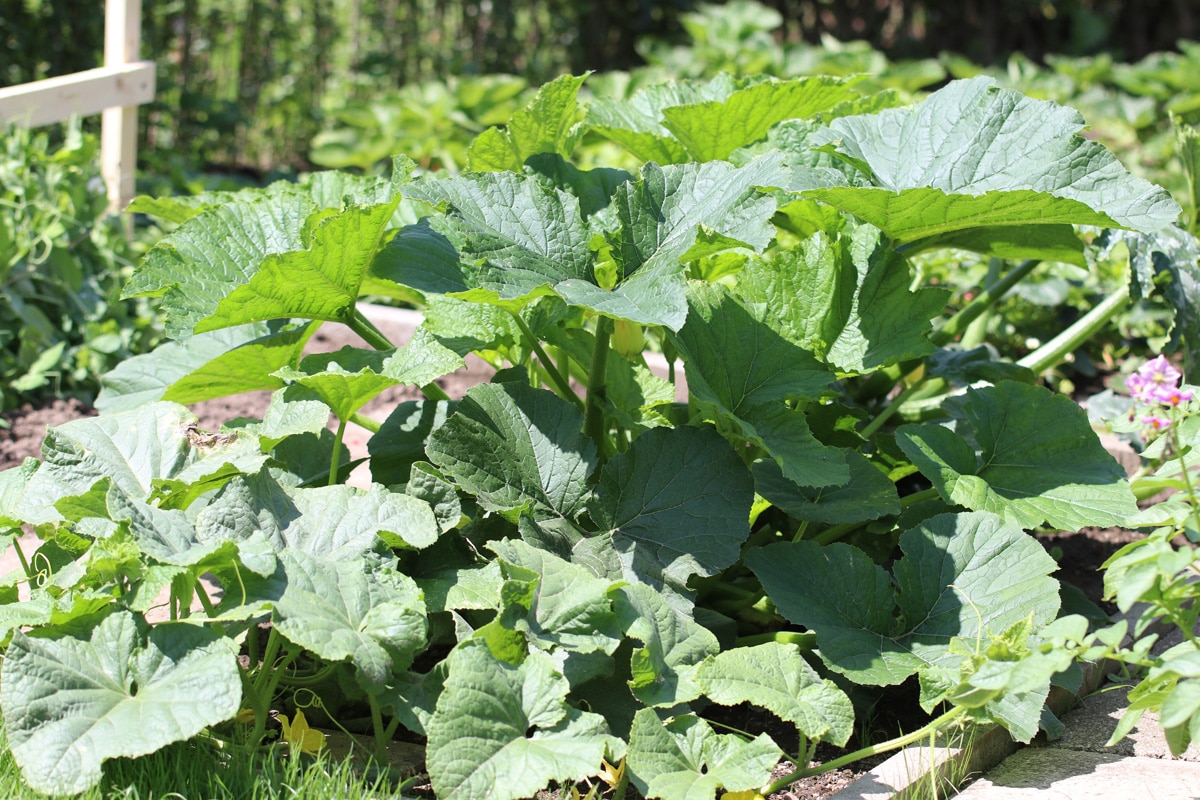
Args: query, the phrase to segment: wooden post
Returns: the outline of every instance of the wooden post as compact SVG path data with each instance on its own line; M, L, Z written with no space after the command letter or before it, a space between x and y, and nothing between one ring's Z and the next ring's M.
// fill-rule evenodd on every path
M101 154L101 171L107 185L110 210L120 212L135 195L137 127L137 104L106 108L102 113ZM105 44L104 67L111 69L138 61L141 41L141 0L105 0Z

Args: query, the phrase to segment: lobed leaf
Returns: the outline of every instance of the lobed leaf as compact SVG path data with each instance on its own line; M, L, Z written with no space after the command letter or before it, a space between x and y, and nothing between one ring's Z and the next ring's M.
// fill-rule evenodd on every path
M1119 525L1136 512L1136 504L1123 469L1099 442L1083 410L1068 399L1043 388L1013 381L1004 381L995 386L969 390L962 411L964 419L955 430L932 424L900 426L896 433L898 446L933 483L944 500L975 510L989 511L1023 528L1033 528L1045 523L1069 531L1092 525Z
M147 755L170 743L191 738L206 728L234 717L241 701L241 684L232 642L202 628L176 625L151 628L134 615L118 611L103 620L86 639L65 635L52 639L30 637L15 631L0 673L0 700L10 749L25 779L35 790L49 794L77 794L100 782L102 762L111 758Z
M784 617L816 632L822 660L835 670L857 682L878 685L896 684L927 667L955 668L963 656L953 653L950 641L956 637L972 641L991 631L1003 630L1033 614L1035 630L1053 619L1059 608L1058 583L1048 575L1058 568L1037 542L1016 527L987 512L937 515L901 535L900 546L905 555L894 565L892 577L858 548L839 543L823 547L811 541L772 544L748 553L744 558Z
M548 655L534 651L518 666L494 659L482 641L461 644L449 655L449 673L432 718L427 722L428 740L426 760L434 791L440 800L514 800L532 796L552 782L571 783L596 775L605 757L619 757L624 744L608 735L602 716L570 708L565 701L569 686Z

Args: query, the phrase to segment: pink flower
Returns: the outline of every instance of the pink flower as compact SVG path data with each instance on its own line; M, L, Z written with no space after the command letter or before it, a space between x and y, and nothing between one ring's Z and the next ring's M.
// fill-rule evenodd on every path
M1155 416L1146 416L1142 418L1143 424L1151 428L1155 431L1160 431L1168 428L1171 424L1170 420Z
M1146 363L1126 379L1126 385L1135 399L1146 404L1158 404L1176 406L1192 397L1191 392L1181 392L1177 386L1182 374L1171 365L1164 356L1160 355Z

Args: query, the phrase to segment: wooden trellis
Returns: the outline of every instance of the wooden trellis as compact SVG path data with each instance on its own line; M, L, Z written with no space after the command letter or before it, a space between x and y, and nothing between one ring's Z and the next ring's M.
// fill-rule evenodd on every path
M0 124L39 126L63 121L75 116L102 114L101 150L102 170L111 207L120 210L131 200L135 191L137 127L137 106L152 101L155 91L155 64L151 61L139 61L141 37L141 0L105 0L105 43L104 66L95 69L0 89Z

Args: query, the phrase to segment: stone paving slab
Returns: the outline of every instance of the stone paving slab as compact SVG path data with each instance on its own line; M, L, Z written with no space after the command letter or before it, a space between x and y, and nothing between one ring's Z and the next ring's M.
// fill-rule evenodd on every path
M1055 747L1032 747L1019 750L957 796L961 800L1200 800L1200 763L1072 750Z

